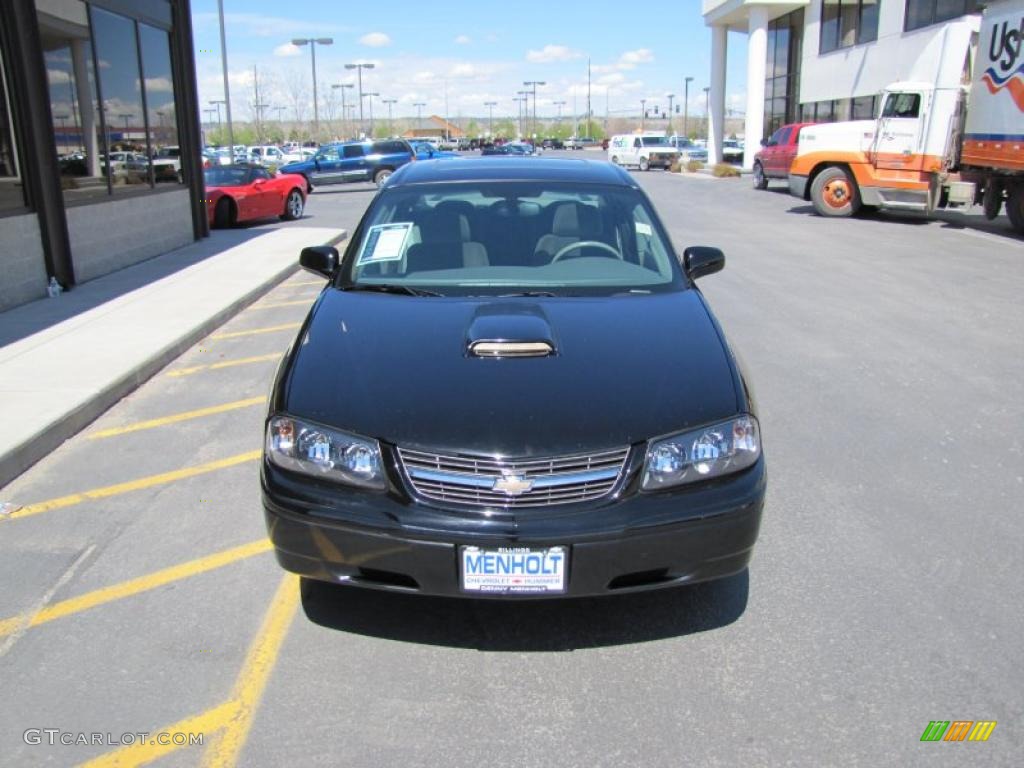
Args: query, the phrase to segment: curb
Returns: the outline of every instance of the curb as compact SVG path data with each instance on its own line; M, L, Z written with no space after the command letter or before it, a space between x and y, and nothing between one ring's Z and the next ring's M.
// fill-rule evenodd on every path
M47 425L22 443L0 456L0 488L4 487L68 439L82 430L115 404L139 387L169 363L240 311L266 294L301 269L296 261L244 295L205 319L174 342L154 352L128 373L99 390L86 402ZM324 245L335 245L347 239L349 233L344 231L327 241Z

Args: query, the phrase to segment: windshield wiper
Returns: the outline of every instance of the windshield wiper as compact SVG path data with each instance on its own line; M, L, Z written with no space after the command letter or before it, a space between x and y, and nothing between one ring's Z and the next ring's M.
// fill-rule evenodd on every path
M516 297L556 297L558 294L548 291L542 291L539 290L535 291L527 291L507 293L498 295L497 298Z
M439 297L445 295L439 293L406 285L398 284L355 284L343 289L349 291L360 291L399 294L413 296L420 296Z

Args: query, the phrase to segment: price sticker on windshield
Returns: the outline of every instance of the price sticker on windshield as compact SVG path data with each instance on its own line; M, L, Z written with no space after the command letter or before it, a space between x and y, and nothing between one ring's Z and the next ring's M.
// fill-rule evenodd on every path
M370 227L363 242L362 248L357 263L359 265L375 262L400 260L403 256L408 238L413 225L412 222L398 222L387 224L375 225Z

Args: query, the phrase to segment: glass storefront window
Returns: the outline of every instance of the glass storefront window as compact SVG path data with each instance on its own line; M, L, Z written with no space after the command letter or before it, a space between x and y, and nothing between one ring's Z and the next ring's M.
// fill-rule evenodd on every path
M154 181L158 183L180 183L182 179L181 161L175 105L175 93L171 65L169 36L167 32L139 23L139 41L142 53L142 63Z
M6 51L0 49L0 211L21 208L25 206L24 190L20 175L17 154L14 143L13 119L9 101L5 60Z
M906 32L936 23L953 19L963 15L980 12L984 0L906 0L905 20L904 27Z
M821 27L819 50L821 54L867 42L877 40L878 18L878 0L822 0Z
M149 185L149 145L144 115L135 22L127 18L92 6L90 10L95 57L99 72L99 85L104 123L106 154L101 159L102 170L109 180L114 193Z

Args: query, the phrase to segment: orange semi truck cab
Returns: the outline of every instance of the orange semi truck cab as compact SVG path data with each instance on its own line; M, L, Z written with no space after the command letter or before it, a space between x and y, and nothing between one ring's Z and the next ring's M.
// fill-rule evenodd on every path
M995 219L1004 204L1014 229L1024 234L1024 0L999 0L989 3L982 18L970 86L944 82L938 61L934 82L896 82L884 90L877 119L813 125L801 129L800 145L789 174L790 193L812 202L819 213L828 216L851 216L863 206L930 212L937 208L981 204L987 217ZM943 38L940 62L964 61L970 47L970 36L961 32Z

